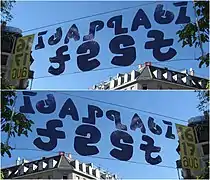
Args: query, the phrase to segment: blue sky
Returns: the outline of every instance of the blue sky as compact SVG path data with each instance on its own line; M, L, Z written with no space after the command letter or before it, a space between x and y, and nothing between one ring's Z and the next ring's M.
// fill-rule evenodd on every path
M25 158L30 160L39 158L43 156L48 156L55 155L54 151L63 151L72 153L73 157L85 162L92 162L98 166L117 174L122 178L130 179L135 178L140 179L144 178L153 179L177 179L177 173L176 169L172 169L148 165L144 158L144 152L139 149L140 144L144 141L141 140L142 133L138 130L133 132L129 128L131 118L136 113L141 117L146 128L147 135L151 136L155 140L155 145L161 147L161 151L159 154L162 158L162 161L159 165L175 167L175 162L179 157L176 151L177 143L177 135L175 140L165 138L165 132L166 130L162 120L172 121L173 125L173 133L176 134L175 123L186 125L186 123L184 122L152 114L111 105L76 97L76 96L87 97L93 99L121 105L172 117L187 121L191 117L196 116L201 114L196 107L198 103L197 93L192 91L132 91L128 92L118 91L70 91L66 92L62 91L52 92L56 100L56 110L53 114L45 115L39 113L35 108L36 102L45 98L49 92L44 91L40 91L37 96L33 97L32 100L33 106L35 110L35 115L29 114L27 116L34 121L33 131L28 138L24 137L19 137L11 140L10 143L17 148L26 148L38 150L38 149L32 142L37 137L36 130L37 127L44 128L47 121L54 118L59 118L58 115L63 103L70 97L77 108L79 115L79 121L73 121L70 116L62 119L64 127L62 129L66 134L66 140L59 140L57 147L52 151L54 152L17 150L12 152L12 158L10 159L6 157L2 158L2 166L6 166L14 164L17 157ZM128 133L134 138L134 152L133 157L129 160L147 164L134 164L126 162L105 160L95 158L79 156L74 149L73 145L75 134L75 130L81 123L82 117L87 116L87 105L89 104L98 106L105 112L111 109L120 111L122 122L129 127ZM102 118L96 120L96 127L101 131L102 137L98 145L101 152L95 156L112 158L109 153L113 147L109 139L111 134L115 129L114 123L103 116ZM155 135L150 132L147 125L147 119L149 116L153 117L156 123L161 126L163 130L163 134L159 135ZM22 93L19 92L15 109L18 110L23 103ZM4 140L5 136L3 133L2 137ZM154 152L154 156L158 154Z
M142 1L94 1L90 2L86 1L81 2L63 1L18 1L12 10L14 18L9 24L9 25L20 28L24 31L51 24L104 12L134 6L140 5L139 7L89 18L54 26L47 28L31 31L24 33L26 35L36 33L32 54L35 60L31 68L35 71L35 79L34 78L32 89L87 89L100 82L106 80L111 76L115 76L118 72L128 72L133 69L137 69L137 64L142 64L145 62L150 61L154 63L159 62L152 56L152 50L144 50L144 43L149 40L146 36L148 31L152 29L161 30L164 32L166 38L173 38L174 40L173 48L177 50L177 55L172 59L193 59L196 57L200 56L200 48L181 48L181 44L177 43L176 31L180 29L180 25L175 25L175 21L178 15L179 8L173 6L172 1L165 1L161 2L167 10L171 10L175 14L175 18L171 24L167 25L160 25L154 21L153 13L158 3L141 6L141 5L149 3ZM88 33L90 22L96 20L102 20L106 23L109 18L117 15L123 15L123 26L129 29L128 34L134 38L137 55L137 59L130 67L105 70L101 71L71 74L67 73L80 72L76 62L77 58L76 51L78 46L82 44L82 38L76 42L72 40L68 43L71 60L67 62L65 71L62 76L53 76L47 72L50 65L49 58L55 56L55 52L59 47L63 45L64 35L60 42L56 45L50 47L47 43L45 49L37 50L33 50L37 42L37 34L39 31L48 30L45 40L46 44L48 39L55 31L55 29L61 26L65 35L69 27L75 23L78 27L82 37ZM116 67L110 63L114 55L109 51L109 43L114 36L114 30L106 27L104 29L96 34L96 41L98 41L101 47L100 54L96 57L100 60L101 64L97 69L111 67ZM197 75L208 77L208 68L203 67L199 70L197 61L189 60L191 61L180 61L159 63L153 65L164 66L177 70L180 70L193 68ZM142 27L138 30L134 32L131 32L131 25L134 17L139 8L143 9L149 18L152 25L151 29L147 30ZM188 2L187 14L191 17L191 21L195 21L192 6L192 2ZM50 78L44 78L36 79L37 77L50 76ZM205 51L208 51L208 46L205 44Z
M94 2L78 2L64 1L60 2L52 1L18 1L12 11L14 18L8 25L18 27L24 31L38 27L63 21L99 13L147 3L142 1L136 2L117 1L111 2L102 2L98 1ZM168 91L120 92L109 92L74 91L65 93L69 94L82 96L136 108L186 120L193 116L201 115L196 108L198 101L195 92L185 91ZM129 34L135 39L137 54L137 58L134 64L141 64L147 61L158 62L153 58L151 50L144 50L144 44L147 40L146 35L148 31L142 28L135 32L130 31L132 20L139 8L142 8L148 16L152 24L152 29L163 30L166 38L175 38L173 47L179 52L174 59L193 58L200 55L200 49L188 48L182 49L175 36L176 31L181 27L173 22L169 25L160 25L154 22L153 18L153 14L156 4L134 8L127 10L85 19L48 28L27 32L24 35L35 33L34 47L37 42L37 32L44 30L49 30L46 40L51 36L55 29L61 26L66 33L71 25L76 23L82 35L87 35L90 21L101 20L105 22L113 16L119 15L123 15L123 25L129 28ZM105 169L117 174L122 178L130 179L135 178L139 179L146 178L150 179L177 178L177 170L173 169L129 163L117 161L102 160L88 157L81 157L73 150L74 131L81 123L81 118L79 122L74 122L68 118L63 119L64 127L67 137L65 140L60 140L55 152L60 150L74 153L73 157L85 162L92 162ZM76 49L82 43L81 40L77 42L72 41L68 44L71 60L66 63L66 69L63 76L39 79L34 79L32 89L85 89L108 78L109 76L113 76L120 72L127 72L137 68L137 65L125 68L119 68L103 71L80 73L69 75L65 74L79 71L76 61ZM174 123L184 124L184 122L176 121L172 119L166 119L162 117L95 102L72 97L77 107L81 117L86 115L88 103L100 106L104 110L110 109L119 110L122 114L122 121L128 126L133 113L138 113L146 123L149 115L153 117L163 127L162 120L168 120L173 122L173 131L176 133ZM35 60L31 68L35 71L35 78L45 76L49 76L48 69L50 65L49 58L55 56L55 52L57 48L63 45L63 40L55 46L49 47L47 44L45 49L39 50L33 50L33 56ZM164 135L158 136L150 134L155 141L155 145L160 145L162 149L160 154L163 160L160 165L172 166L175 167L175 162L179 157L175 150L177 146L177 140L166 139ZM113 56L108 49L109 42L114 37L114 33L112 29L104 28L104 30L96 34L96 40L101 44L101 50L98 57L101 63L100 68L114 67L110 63ZM36 134L35 127L44 128L47 121L52 118L58 118L59 109L53 115L29 115L35 122L33 133L27 138L17 138L10 142L20 148L36 148L32 143ZM110 133L115 129L112 122L102 118L100 122L97 122L97 126L100 130L103 136L103 140L99 143L100 153L98 156L109 157L109 152L112 147L109 141ZM45 156L56 155L52 152L22 151L14 151L12 159L2 158L2 166L13 165L18 156L31 160ZM208 76L208 68L199 69L197 61L177 61L179 62L161 63L157 65L166 66L179 70L193 68L197 75ZM144 152L140 151L139 146L141 142L141 135L139 131L133 132L128 131L134 139L134 154L131 160L145 163ZM56 91L55 95L59 108L68 96ZM164 1L163 4L174 12L176 18L178 10L169 2ZM192 3L189 3L188 13L194 21L193 11L191 7ZM44 92L33 99L33 102L45 96ZM22 94L17 103L17 110L22 102Z

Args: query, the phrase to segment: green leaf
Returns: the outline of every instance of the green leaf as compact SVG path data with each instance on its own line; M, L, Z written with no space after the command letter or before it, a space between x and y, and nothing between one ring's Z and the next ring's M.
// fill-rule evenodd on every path
M10 105L12 106L14 102L14 100L12 99L10 99Z
M4 131L7 132L8 132L10 128L10 124L8 123L7 123L4 128Z
M9 149L7 150L6 151L6 152L10 159L11 157L11 153Z
M28 137L28 132L26 130L22 133L27 137Z
M199 8L197 11L197 15L200 16L200 14L201 10Z
M201 60L199 64L199 68L201 68L204 63L205 62Z
M15 137L15 132L14 131L10 133L12 134L10 135L14 135L12 136Z

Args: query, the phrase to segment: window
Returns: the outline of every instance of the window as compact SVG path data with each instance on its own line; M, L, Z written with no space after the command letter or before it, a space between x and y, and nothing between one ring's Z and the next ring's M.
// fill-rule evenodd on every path
M209 153L209 144L204 144L206 145L202 145L202 147L204 155L208 155Z
M1 78L4 78L5 77L5 73L1 73Z
M65 175L64 174L63 179L68 179L68 177L69 176Z
M1 65L7 65L7 61L8 57L7 55L1 55Z
M80 179L79 176L75 176L75 179L78 180Z
M196 128L196 132L198 139L199 143L206 142L210 141L209 140L209 127L207 126L197 126Z
M13 39L12 39L7 36L3 36L1 39L2 44L1 49L2 53L3 52L11 53L13 44Z
M143 90L147 90L147 84L143 84L142 87Z

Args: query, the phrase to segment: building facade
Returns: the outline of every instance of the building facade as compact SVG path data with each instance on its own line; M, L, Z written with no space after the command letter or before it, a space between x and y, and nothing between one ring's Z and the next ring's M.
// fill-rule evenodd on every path
M210 166L209 165L209 113L203 116L199 116L191 118L188 122L188 126L193 128L194 129L194 133L196 140L197 149L199 153L198 155L200 159L201 169L197 170L183 169L180 160L177 161L177 167L180 172L181 169L181 174L184 179L196 179L196 177L200 176L206 173L206 167ZM180 150L178 145L177 152L179 153Z
M137 90L144 89L142 90L151 89L184 89L188 90L201 89L205 89L208 81L208 79L199 77L194 75L196 74L194 72L191 68L189 72L186 70L181 72L170 70L167 68L163 68L155 66L153 66L151 62L148 62L143 65L140 65L138 69L133 71L129 73L119 74L115 77L109 80L94 86L90 89L97 90Z
M11 72L12 57L17 38L20 37L22 37L22 32L20 29L8 26L7 27L5 23L2 23L1 26L1 78L2 78L6 79L8 84L13 86L18 89L26 89L28 86L29 82L30 81L28 80L33 78L34 73L33 71L29 71L29 79L28 79L20 80L11 80L10 76ZM31 65L34 61L31 55Z
M4 175L4 179L70 179L81 180L96 179L94 180L101 179L114 180L118 179L116 175L110 173L102 170L94 166L92 163L86 164L72 158L70 154L65 154L64 152L60 152L59 155L54 156L50 157L44 157L41 159L29 162L29 161L20 162L19 160L18 160L16 165L11 167L3 168L2 171Z

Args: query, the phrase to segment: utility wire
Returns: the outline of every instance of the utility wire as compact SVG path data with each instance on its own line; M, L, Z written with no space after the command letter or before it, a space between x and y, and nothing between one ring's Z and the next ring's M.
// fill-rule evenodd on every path
M163 1L156 1L158 2L153 2L142 4L141 4L134 6L124 8L113 10L100 13L95 14L82 17L69 20L64 21L57 23L51 24L44 26L43 26L36 28L31 29L24 31L23 32L23 33L32 31L45 28L54 26L67 23L74 21L80 20L93 17L107 14L115 12L122 11L135 8L139 7L144 6L150 5L162 2Z
M119 161L119 160L112 158L97 156L88 156L88 158L93 158L106 160ZM31 151L45 151L43 150L36 149L24 148L15 148L12 150L19 150L24 151L24 150L28 151L26 150ZM136 164L148 165L150 166L152 165L145 163L136 161L132 161L128 160L130 161L122 161L124 162ZM168 168L172 169L176 169L176 167L163 165L155 165L153 166ZM68 153L75 156L79 156L80 155L69 152L65 152L66 155ZM50 151L54 153L58 153L61 151Z
M136 63L134 64L129 66L123 67L109 67L96 69L89 71L86 72L78 71L67 73L61 74L58 76L63 76L75 74L85 73L92 72L107 70L112 69L127 68L137 66L141 64L142 63ZM172 62L185 61L195 61L195 59L189 58L184 58L182 59L173 59L166 62L150 62L153 64L159 64ZM34 80L46 78L51 78L56 76L50 75L45 75L47 76L42 76L34 78L32 79Z
M131 107L129 107L127 106L114 103L107 102L103 101L90 98L76 95L74 95L67 93L56 91L50 91L58 94L62 94L78 98L83 99L84 99L97 102L110 105L115 106L116 106L127 109L138 111L143 112L149 114L151 114L159 116L166 118L174 119L175 120L184 122L188 122L188 121L181 119L165 115L163 115L161 114L148 111L146 111L144 110Z

